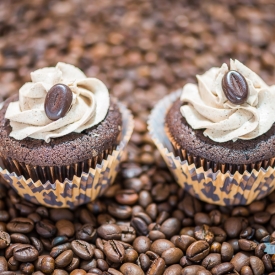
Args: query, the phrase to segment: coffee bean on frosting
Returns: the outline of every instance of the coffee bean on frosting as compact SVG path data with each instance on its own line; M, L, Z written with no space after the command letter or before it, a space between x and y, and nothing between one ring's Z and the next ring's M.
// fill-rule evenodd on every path
M46 96L44 104L45 113L49 119L54 121L65 116L68 111L70 107L72 102L73 96L71 89L66 85L62 84L56 84L49 90Z
M245 102L248 96L248 85L243 75L236 71L232 70L227 72L224 76L222 80L222 88L227 99L231 102L239 105Z

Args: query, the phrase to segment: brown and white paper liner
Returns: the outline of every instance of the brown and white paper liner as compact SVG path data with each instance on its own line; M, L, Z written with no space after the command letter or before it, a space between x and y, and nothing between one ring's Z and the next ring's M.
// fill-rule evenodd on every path
M34 203L54 208L70 208L72 209L78 206L92 201L102 194L113 182L119 169L119 164L124 150L132 134L134 125L133 121L133 117L131 113L123 104L118 103L122 116L122 134L120 143L100 164L96 164L95 168L90 168L88 173L82 172L81 177L74 176L71 181L67 179L63 182L57 180L53 183L48 181L44 184L39 180L34 182L31 178L25 180L24 176L11 173L6 169L0 168L0 176L6 181L7 185L12 187L19 195L25 199Z
M211 169L206 170L202 167L196 168L194 164L175 156L173 151L173 147L169 139L166 134L165 127L165 120L166 112L174 101L180 97L181 89L163 98L155 107L152 111L148 121L148 126L149 132L153 140L178 184L184 188L188 192L195 197L209 203L220 205L243 205L250 204L252 201L260 199L272 192L275 188L275 172L274 167L269 166L267 169L261 168L258 171L254 169L250 172L246 171L242 173L236 172L232 174L228 171L223 173L219 170L215 172Z

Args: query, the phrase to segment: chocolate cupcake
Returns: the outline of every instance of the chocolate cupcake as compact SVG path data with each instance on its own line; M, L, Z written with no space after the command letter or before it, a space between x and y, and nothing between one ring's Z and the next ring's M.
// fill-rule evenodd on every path
M255 199L259 199L268 194L274 189L275 183L274 163L275 157L275 86L270 87L257 75L237 60L230 60L230 70L225 63L221 68L212 68L201 76L197 76L198 84L186 84L182 90L172 94L159 103L153 112L149 121L150 132L154 139L169 167L176 177L177 181L195 196L208 202L222 205L247 204ZM152 120L165 108L166 112L157 123ZM162 127L164 134L157 129Z
M13 176L20 178L24 177L25 184L34 184L31 190L36 190L38 185L43 191L46 187L51 194L48 198L41 196L38 200L34 198L38 195L23 191L24 197L49 206L60 206L69 207L84 203L96 197L90 193L92 189L97 189L96 194L101 193L113 180L116 173L117 162L113 159L119 157L120 153L129 139L132 129L132 117L126 109L114 99L110 100L107 88L101 81L95 78L87 78L82 71L71 65L59 62L55 67L41 69L31 73L32 82L24 84L18 94L8 99L4 104L0 112L0 136L1 140L0 149L0 159L3 170L1 172L5 179L20 193L15 186ZM84 201L72 196L72 188L79 189L84 189L76 192L85 194ZM62 196L68 198L60 204L59 200L62 192ZM109 161L115 164L115 170L111 167ZM50 200L55 201L58 205L51 205ZM49 188L49 184L54 184L53 188Z

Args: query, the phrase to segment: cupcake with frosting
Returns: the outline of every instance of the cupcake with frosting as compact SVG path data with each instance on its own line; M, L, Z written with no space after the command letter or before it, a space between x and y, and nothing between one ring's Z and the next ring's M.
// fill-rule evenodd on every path
M268 86L259 76L237 60L230 60L230 66L224 64L219 68L213 68L202 75L197 76L198 84L187 83L182 90L172 94L158 104L153 112L149 122L150 131L177 181L193 195L205 201L222 205L247 204L255 199L259 199L268 194L274 189L275 183L274 179L275 141L275 86ZM163 133L156 135L156 123L152 120L161 108L167 110L157 127L162 125Z
M24 84L19 91L19 95L14 95L5 102L0 112L1 121L0 132L1 143L0 147L1 173L5 180L20 194L31 201L53 207L73 207L93 199L112 183L115 176L121 153L131 134L132 128L132 118L128 110L114 99L110 99L109 92L103 82L95 78L87 78L82 71L74 66L60 62L54 67L39 69L30 74L32 82ZM20 184L27 187L20 189Z

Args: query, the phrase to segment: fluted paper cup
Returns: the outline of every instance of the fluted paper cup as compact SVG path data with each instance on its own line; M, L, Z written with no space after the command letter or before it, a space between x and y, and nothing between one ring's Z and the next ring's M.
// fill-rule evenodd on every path
M7 185L11 187L23 198L36 204L54 208L71 208L71 209L94 200L104 192L113 182L119 169L119 164L124 150L132 134L134 125L133 121L133 117L130 111L122 104L118 103L122 117L122 123L121 140L118 146L109 154L107 152L103 152L104 158L101 163L96 165L94 169L90 168L88 173L82 172L81 177L74 176L72 180L65 179L65 181L61 182L57 180L53 183L48 181L44 184L39 180L34 182L31 178L25 179L24 176L11 173L6 169L0 168L0 175Z
M165 117L168 110L172 103L180 97L181 89L166 96L161 100L158 103L152 111L148 121L148 128L150 135L161 154L169 169L173 175L177 183L193 196L205 202L224 206L233 205L246 205L251 203L252 201L261 199L271 193L275 188L275 168L270 166L265 169L261 168L258 171L254 169L250 172L245 170L243 173L236 172L232 174L228 171L223 173L219 170L215 172L211 169L205 171L203 167L197 168L194 164L175 156L173 147L165 131Z

